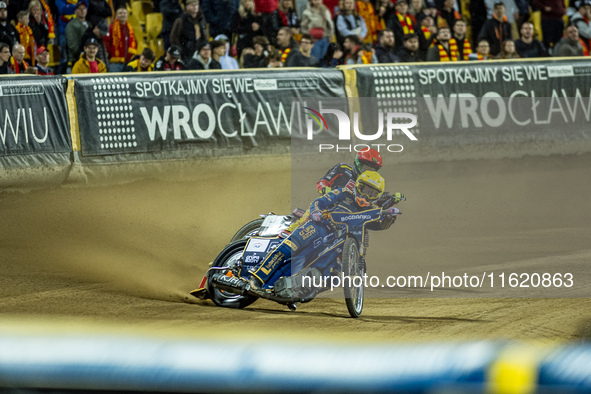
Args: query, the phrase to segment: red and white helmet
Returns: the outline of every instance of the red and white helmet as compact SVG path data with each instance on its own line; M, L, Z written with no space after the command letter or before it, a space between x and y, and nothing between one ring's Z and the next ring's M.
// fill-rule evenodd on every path
M379 171L382 166L382 158L379 152L372 148L367 149L369 150L359 151L354 161L357 172L359 175L365 171Z

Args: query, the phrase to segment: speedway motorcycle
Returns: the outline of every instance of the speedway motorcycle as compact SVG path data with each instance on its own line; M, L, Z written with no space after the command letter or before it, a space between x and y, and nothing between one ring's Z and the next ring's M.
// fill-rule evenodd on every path
M356 318L362 314L364 298L363 278L366 273L366 257L369 244L368 224L379 220L386 212L394 218L401 213L397 208L388 209L388 205L354 213L335 210L323 212L323 221L331 230L320 245L321 251L305 257L306 265L313 260L313 269L303 270L298 275L300 280L295 280L291 277L282 277L270 283L266 283L260 288L251 288L248 281L261 262L284 241L286 235L285 230L303 215L303 211L297 210L290 215L285 216L270 214L265 217L249 223L239 230L233 238L238 238L226 246L216 258L202 280L198 289L192 291L191 294L201 299L210 299L218 306L234 308L244 308L260 298L271 300L295 310L298 302L302 303L311 301L318 293L327 290L334 276L338 276L343 287L346 304L350 315ZM300 274L309 272L314 278L308 277L308 283Z

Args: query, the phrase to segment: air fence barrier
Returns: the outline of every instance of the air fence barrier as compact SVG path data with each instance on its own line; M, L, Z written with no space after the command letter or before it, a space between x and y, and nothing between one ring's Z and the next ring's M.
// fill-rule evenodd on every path
M4 330L0 338L0 387L14 390L37 389L86 391L91 390L126 392L314 392L405 392L428 393L471 392L512 393L554 392L587 393L591 390L591 345L528 345L503 341L482 341L451 343L336 345L323 342L289 343L270 342L254 344L155 337L137 337L91 334L65 334L25 335Z
M530 61L502 61L348 66L337 69L264 69L230 71L108 74L61 77L0 77L0 188L33 185L56 185L66 181L84 181L91 168L116 163L156 163L168 160L243 154L289 153L294 129L303 137L306 131L292 128L294 122L305 126L304 105L321 110L330 107L331 101L345 97L372 97L379 111L417 114L418 123L414 130L419 140L404 147L421 151L480 146L481 150L499 148L503 155L531 153L566 153L589 151L591 147L587 129L591 119L591 60L579 58ZM370 131L376 127L374 115L360 114L364 129ZM538 150L540 143L551 149Z

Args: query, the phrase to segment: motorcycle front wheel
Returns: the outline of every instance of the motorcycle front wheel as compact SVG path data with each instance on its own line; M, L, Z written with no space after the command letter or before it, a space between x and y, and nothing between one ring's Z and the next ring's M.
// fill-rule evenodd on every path
M241 295L232 293L215 288L211 284L211 276L216 273L225 273L227 272L238 263L242 256L247 240L240 240L242 241L233 242L226 246L213 262L212 267L228 267L228 270L210 270L207 274L207 290L210 295L212 300L217 306L240 309L247 307L256 301L257 297L250 295Z
M264 221L264 218L260 218L252 221L246 224L236 232L234 236L232 237L231 242L247 239L257 234L259 229Z
M365 265L360 261L359 248L357 242L354 238L347 237L343 246L342 259L342 274L349 279L344 279L343 284L346 304L351 317L357 318L361 315L363 307L364 297L363 277L365 274Z

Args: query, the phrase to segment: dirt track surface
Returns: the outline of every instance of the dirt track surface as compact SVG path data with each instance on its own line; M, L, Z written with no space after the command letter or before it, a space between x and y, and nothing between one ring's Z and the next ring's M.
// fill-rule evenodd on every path
M589 297L585 291L532 292L532 296L560 298L500 298L493 293L482 299L478 293L449 293L453 298L410 298L414 290L392 290L367 300L361 320L349 318L343 299L318 299L302 306L294 313L279 305L261 300L244 310L223 309L190 297L187 293L197 286L208 265L241 225L265 212L288 212L291 208L290 157L223 159L189 165L171 165L152 179L107 186L64 186L51 190L0 194L0 328L23 327L39 330L66 331L75 328L93 331L106 329L135 335L144 333L198 337L241 335L245 337L302 338L348 342L458 340L487 338L527 340L573 340L579 338L581 329L591 317L590 298L565 298L570 296ZM563 272L561 267L577 269L590 261L591 208L587 201L591 193L591 155L517 158L513 159L400 164L385 167L383 173L394 191L403 191L409 200L401 206L404 214L390 230L373 236L369 273L411 272L413 268L454 272L476 266L479 272L490 268L520 272L534 264ZM326 170L311 168L299 171L294 178L308 179L309 198L317 197L312 185ZM581 274L574 279L588 283L590 278ZM293 205L304 206L304 197Z

